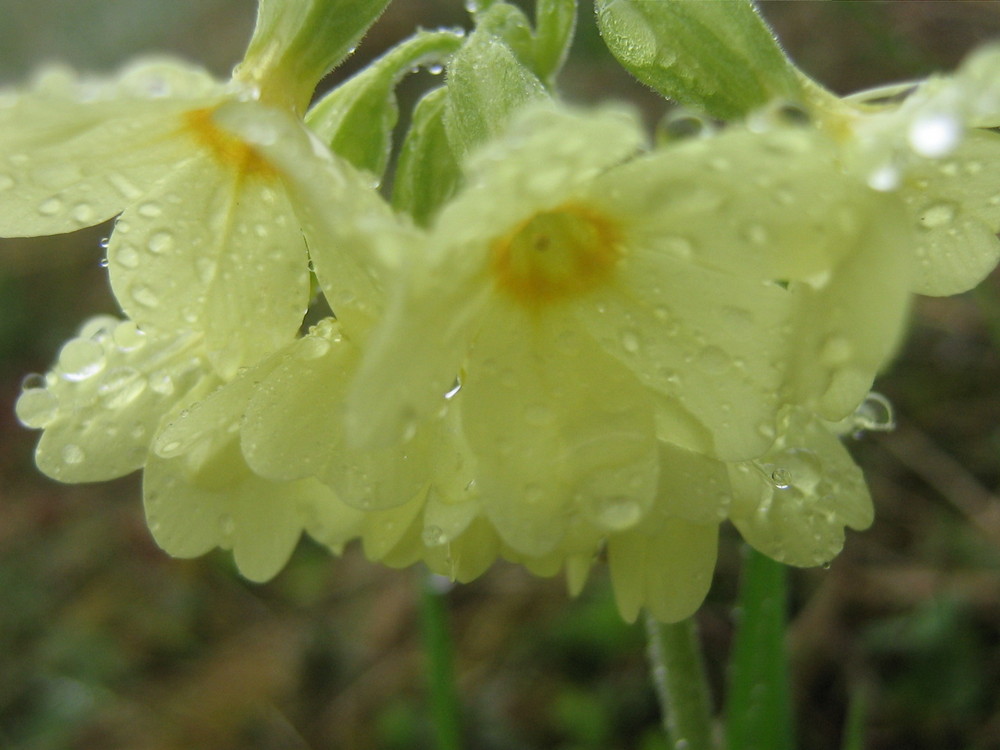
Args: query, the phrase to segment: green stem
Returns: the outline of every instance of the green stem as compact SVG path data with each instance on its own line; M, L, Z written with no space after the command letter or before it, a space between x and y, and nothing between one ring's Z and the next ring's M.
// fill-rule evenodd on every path
M648 640L648 652L654 684L661 708L664 726L672 747L687 750L710 750L713 746L709 692L699 645L695 622L693 617L678 623L662 624L646 613L646 625Z
M428 685L430 692L430 707L437 750L460 750L462 746L460 708L455 687L452 644L444 598L433 574L424 569L421 574L421 621L427 669Z

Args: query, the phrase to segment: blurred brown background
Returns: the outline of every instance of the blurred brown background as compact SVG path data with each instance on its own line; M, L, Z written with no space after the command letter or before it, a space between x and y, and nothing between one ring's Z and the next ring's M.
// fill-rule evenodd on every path
M54 238L0 241L0 730L0 747L18 750L359 749L430 748L414 571L393 572L368 564L354 548L338 561L304 541L288 569L266 586L241 581L224 552L194 561L171 561L153 545L143 522L137 476L93 486L62 486L39 475L31 464L35 434L18 426L11 410L24 374L46 370L60 345L87 315L116 311L99 260L106 226ZM866 696L868 748L1000 748L1000 507L995 495L1000 476L1000 276L970 294L917 303L912 332L896 365L877 385L896 405L901 428L891 435L866 437L851 446L868 475L879 514L872 531L852 536L831 569L800 571L794 575L792 645L800 745L806 750L838 748L849 695ZM513 566L499 565L480 581L449 592L469 749L665 749L645 671L641 628L620 623L600 572L580 599L568 601L560 581L535 580ZM222 77L238 59L253 22L251 0L0 0L0 84L15 83L41 62L57 58L86 69L111 70L132 55L169 51L201 62ZM789 52L812 75L840 93L953 67L974 45L1000 36L1000 2L768 2L762 6ZM603 51L586 6L563 90L576 102L611 97L635 101L655 118L664 105L618 70ZM738 539L727 527L715 586L700 616L712 676L721 697L738 575ZM461 0L397 0L344 71L410 33L414 27L465 24ZM410 97L433 80L420 74L404 84Z

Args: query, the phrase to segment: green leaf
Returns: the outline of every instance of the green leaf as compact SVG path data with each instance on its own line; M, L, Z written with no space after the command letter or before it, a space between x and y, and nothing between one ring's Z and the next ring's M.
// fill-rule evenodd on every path
M732 656L727 717L727 738L729 750L792 750L794 746L787 655L784 642L787 601L785 567L747 546L740 599L742 614Z
M323 76L350 54L368 29L382 13L391 0L260 0L255 29L243 61L234 72L234 78L260 86L262 101L288 105L299 111L304 109L316 85Z
M414 111L411 124L398 158L391 202L395 208L410 213L418 224L426 225L437 210L454 192L460 178L459 166L449 143L444 123L447 99L447 89L443 87L431 91L420 100Z
M392 145L392 134L398 119L398 105L394 90L400 79L420 65L442 64L461 46L463 39L456 33L448 31L429 32L421 31L404 41L321 99L307 114L306 123L324 143L355 166L381 177L385 171Z
M665 96L723 119L736 119L776 98L799 100L801 83L796 69L780 48L773 35L748 0L595 0L599 28L610 51L633 76Z
M507 43L481 26L470 37L465 45L453 57L448 76L448 104L445 120L448 136L454 150L462 154L502 132L513 114L525 105L546 97L545 87L535 74L521 62Z

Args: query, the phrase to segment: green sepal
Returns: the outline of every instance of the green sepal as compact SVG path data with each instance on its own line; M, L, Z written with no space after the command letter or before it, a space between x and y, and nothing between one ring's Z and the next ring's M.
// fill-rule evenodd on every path
M632 75L664 96L724 120L737 119L777 98L799 100L802 96L800 79L797 70L781 49L772 33L748 0L595 0L599 28L609 50Z
M550 83L562 67L568 54L574 35L577 16L577 0L538 0L536 7L536 28L534 42L534 70L541 79Z
M528 103L546 98L546 88L539 79L519 58L505 41L483 27L478 27L470 36L467 42L454 56L448 71L448 99L445 123L450 143L457 154L463 154L503 132L511 116ZM499 9L502 3L490 7Z
M530 70L541 80L550 85L561 68L568 53L575 29L577 10L577 0L539 0L536 7L534 31L528 18L520 8L501 0L475 6L474 15L477 29L501 39L511 50L520 63Z
M450 145L444 122L448 92L444 86L429 92L420 100L414 110L411 124L399 154L393 187L392 200L394 208L409 213L419 225L427 225L435 213L454 193L460 178L459 165Z
M398 120L398 104L394 90L400 79L420 65L443 64L461 46L463 39L458 33L447 31L428 32L421 31L401 43L325 96L308 111L305 122L315 134L335 152L360 169L366 170L381 178L387 166L392 144L392 134Z
M364 34L383 12L391 0L259 0L256 25L244 59L234 72L234 78L259 87L261 100L267 103L289 107L297 112L303 111L320 79L352 52Z

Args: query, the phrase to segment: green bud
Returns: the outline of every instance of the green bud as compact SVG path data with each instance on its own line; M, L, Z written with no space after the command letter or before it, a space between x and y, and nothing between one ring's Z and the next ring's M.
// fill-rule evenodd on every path
M607 46L623 66L636 78L665 96L723 119L736 119L776 98L799 100L801 83L795 67L780 48L774 36L748 0L595 0L599 27Z
M234 73L234 78L259 87L262 101L300 111L304 110L316 85L325 74L349 55L364 34L386 7L390 0L260 0L256 24L245 58Z
M443 64L462 44L462 36L454 32L435 32L420 32L404 41L321 99L307 114L306 122L316 135L334 151L356 166L381 177L387 165L392 143L392 133L398 119L398 105L394 90L401 78L421 65Z

